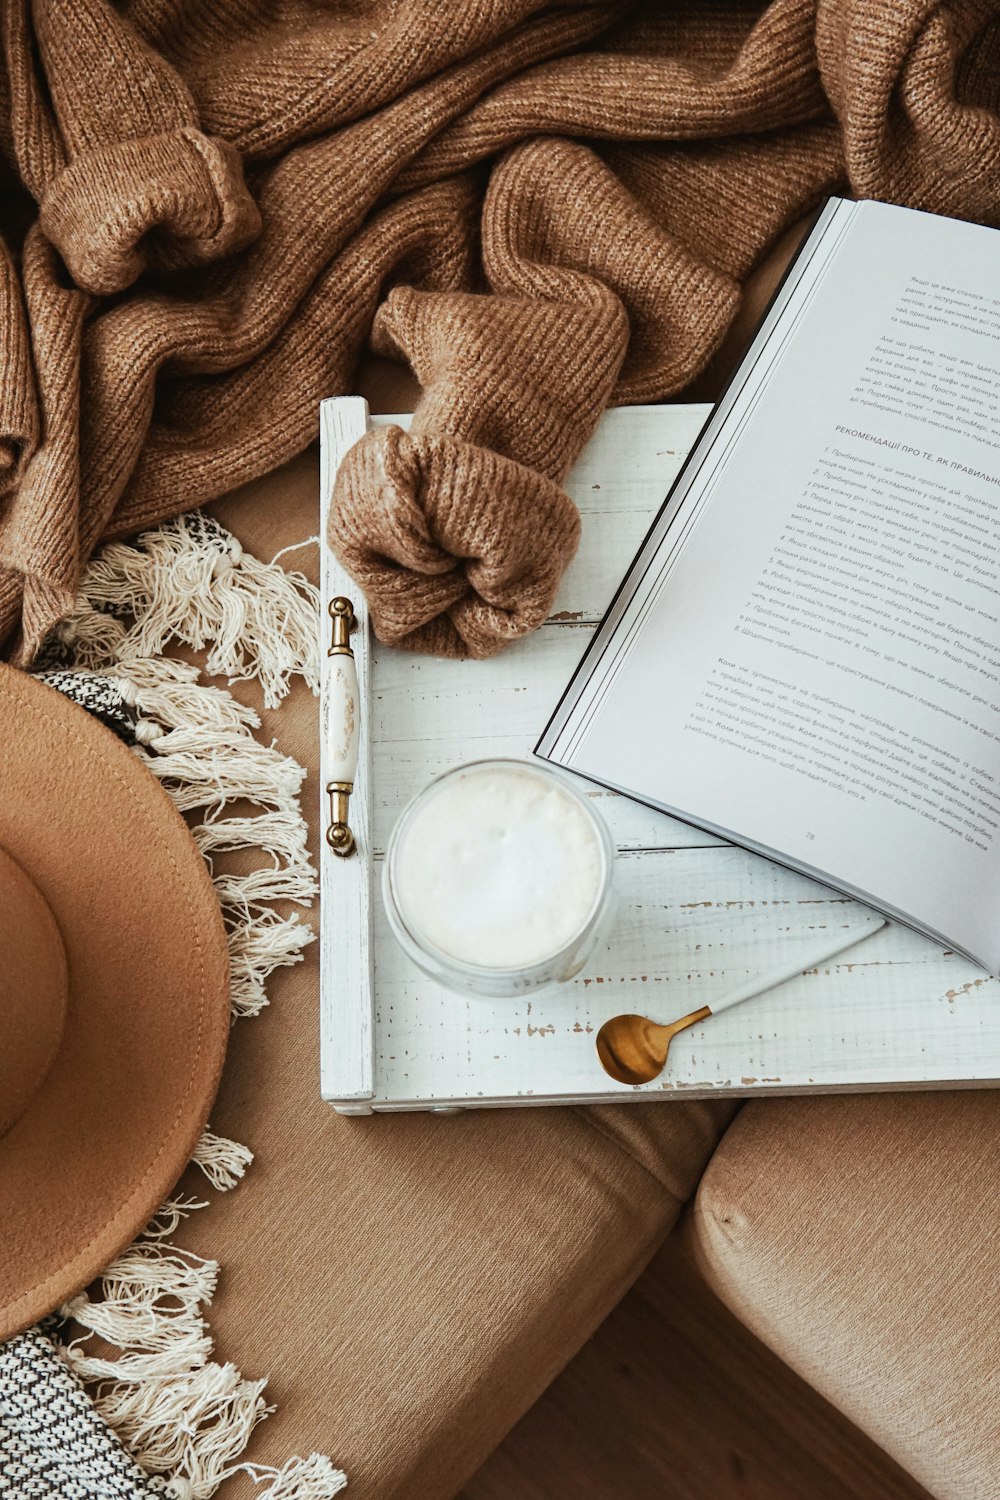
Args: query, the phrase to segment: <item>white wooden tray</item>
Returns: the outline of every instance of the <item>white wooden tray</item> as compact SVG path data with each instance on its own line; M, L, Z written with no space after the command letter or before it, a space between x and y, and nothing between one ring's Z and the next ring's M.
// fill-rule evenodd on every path
M455 996L422 976L400 951L387 929L380 892L381 860L391 826L405 802L434 774L462 761L494 755L528 756L710 408L703 406L622 408L608 413L569 478L567 488L583 514L583 541L547 623L534 635L489 662L442 661L393 650L374 641L359 591L324 546L323 596L348 595L360 621L353 638L362 700L361 759L350 815L359 850L345 861L324 846L322 860L322 1095L344 1113L516 1105L990 1084L1000 1081L1000 988L978 968L902 927L892 925L843 957L681 1035L659 1080L636 1089L615 1083L600 1068L593 1039L605 1019L625 1010L673 1020L814 940L818 931L856 921L863 911L841 895L621 797L587 785L616 838L620 911L612 936L573 983L529 1000L498 1002ZM321 531L337 464L368 423L367 405L358 397L322 403ZM409 425L403 416L373 419Z

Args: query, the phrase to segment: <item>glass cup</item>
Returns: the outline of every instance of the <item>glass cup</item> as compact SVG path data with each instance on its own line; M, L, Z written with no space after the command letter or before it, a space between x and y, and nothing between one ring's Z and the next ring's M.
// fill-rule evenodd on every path
M383 898L391 930L405 952L429 976L458 993L497 998L518 996L571 978L580 971L611 916L613 904L612 874L615 851L607 826L566 776L536 762L494 758L459 766L434 779L403 810L390 836L383 868Z

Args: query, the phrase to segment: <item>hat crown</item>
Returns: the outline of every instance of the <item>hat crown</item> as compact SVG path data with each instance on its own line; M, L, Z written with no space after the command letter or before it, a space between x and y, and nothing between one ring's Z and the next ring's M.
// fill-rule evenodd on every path
M58 1050L65 1022L68 988L67 963L62 937L47 901L23 868L0 846L0 1137L19 1119L46 1076Z

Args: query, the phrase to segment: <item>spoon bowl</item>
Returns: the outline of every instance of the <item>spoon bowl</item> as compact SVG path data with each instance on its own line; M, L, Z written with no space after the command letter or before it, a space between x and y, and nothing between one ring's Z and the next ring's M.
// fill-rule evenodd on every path
M601 1063L607 1073L618 1082L635 1086L651 1081L660 1073L665 1065L670 1043L677 1033L709 1017L713 1012L706 1006L670 1024L659 1024L637 1014L623 1014L610 1019L601 1027L596 1039L596 1046Z

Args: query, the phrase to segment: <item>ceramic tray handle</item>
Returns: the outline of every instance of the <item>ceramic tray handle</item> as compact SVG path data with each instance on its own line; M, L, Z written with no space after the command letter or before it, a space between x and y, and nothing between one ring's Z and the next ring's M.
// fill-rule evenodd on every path
M326 732L330 779L327 784L331 817L326 832L326 840L335 854L343 858L351 855L357 846L349 824L349 801L357 772L360 725L360 708L357 669L350 643L350 632L354 622L353 606L349 598L338 596L330 601L331 639L328 654L330 660L326 697Z

